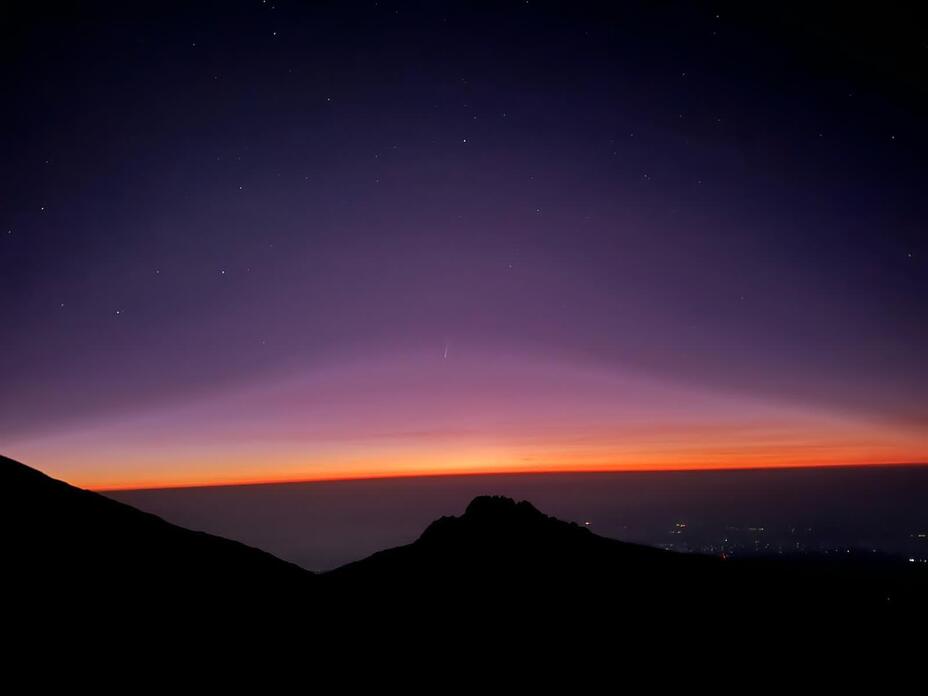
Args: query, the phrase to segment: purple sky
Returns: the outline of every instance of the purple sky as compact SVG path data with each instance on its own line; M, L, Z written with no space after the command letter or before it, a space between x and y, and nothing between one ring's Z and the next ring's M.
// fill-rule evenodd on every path
M629 4L607 11L586 3L266 3L258 2L144 3L13 9L3 29L4 134L0 208L0 351L0 444L4 452L76 482L102 486L316 477L451 470L768 465L920 461L927 457L925 199L924 73L854 49L855 17L821 35L731 6ZM903 57L913 39L899 16L867 29Z

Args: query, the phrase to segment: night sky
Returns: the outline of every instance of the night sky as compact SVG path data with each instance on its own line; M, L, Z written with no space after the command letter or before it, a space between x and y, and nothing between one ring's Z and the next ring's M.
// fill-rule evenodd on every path
M4 2L0 22L0 451L78 485L105 488L455 472L701 468L928 462L928 293L927 42L920 18L889 6L835 14L790 3L737 3L437 2L140 2Z

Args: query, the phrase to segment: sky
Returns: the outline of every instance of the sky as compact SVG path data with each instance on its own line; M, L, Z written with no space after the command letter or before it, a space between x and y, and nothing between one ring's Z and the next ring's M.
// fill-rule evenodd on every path
M0 452L76 484L100 489L446 473L774 467L928 462L926 219L926 57L928 46L904 7L838 17L788 3L763 9L730 3L447 2L9 3L0 12L0 129Z

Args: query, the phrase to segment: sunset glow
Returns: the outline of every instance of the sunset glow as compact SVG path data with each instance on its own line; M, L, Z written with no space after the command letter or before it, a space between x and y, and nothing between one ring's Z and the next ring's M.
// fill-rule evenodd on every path
M660 470L852 465L925 461L928 448L923 433L859 416L691 386L682 386L617 371L594 370L523 357L491 360L465 351L456 355L407 355L356 362L279 379L135 415L88 420L77 427L14 443L9 451L79 485L97 489L182 486L401 476L514 472Z
M97 489L462 473L822 466L928 462L928 272L925 118L911 102L920 92L884 66L835 62L841 51L812 31L794 40L774 22L685 3L417 3L408 13L382 4L230 2L56 9L26 3L7 21L9 60L2 208L0 212L0 452L73 483Z

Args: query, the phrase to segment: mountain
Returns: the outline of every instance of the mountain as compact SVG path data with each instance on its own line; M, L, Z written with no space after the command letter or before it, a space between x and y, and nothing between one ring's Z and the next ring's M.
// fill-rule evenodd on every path
M461 517L444 517L431 524L415 543L380 552L320 576L321 584L352 609L391 625L399 619L426 626L466 626L476 617L502 615L523 631L542 630L570 634L605 627L682 626L692 628L718 624L788 622L825 623L850 616L859 622L928 614L928 573L902 561L842 562L803 559L735 560L666 551L601 537L582 526L546 516L527 502L492 496L476 497Z
M295 595L311 587L317 578L311 573L257 549L205 533L187 530L94 492L79 489L5 457L0 457L0 514L4 538L3 551L6 585L20 596L43 596L43 607L120 606L130 612L142 607L155 608L190 606L218 608L230 600L242 603L273 590L273 596Z
M443 517L432 523L414 544L383 551L325 574L326 581L349 585L372 584L395 591L425 592L436 586L466 585L469 593L511 591L521 595L531 588L554 587L597 586L621 576L626 583L664 572L713 572L721 561L706 556L684 555L598 536L585 527L544 515L527 501L518 502L501 496L481 496L474 499L461 517Z
M187 530L93 492L78 489L11 460L0 457L0 507L5 540L2 552L8 596L19 598L16 608L47 613L62 609L100 611L125 623L156 622L161 628L187 625L192 617L215 632L218 618L236 623L228 630L241 632L244 620L291 624L329 637L337 628L353 631L455 631L487 637L489 617L505 617L508 629L522 636L542 628L546 631L654 625L700 626L715 622L852 615L857 619L926 615L926 570L904 562L738 561L665 551L601 537L582 526L549 517L528 503L495 496L475 497L462 516L438 518L413 544L386 550L324 574L313 574L256 549L204 533Z

